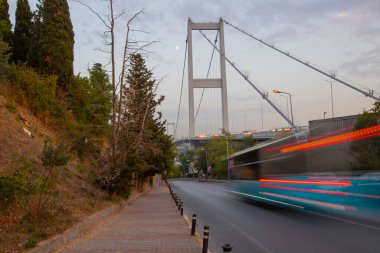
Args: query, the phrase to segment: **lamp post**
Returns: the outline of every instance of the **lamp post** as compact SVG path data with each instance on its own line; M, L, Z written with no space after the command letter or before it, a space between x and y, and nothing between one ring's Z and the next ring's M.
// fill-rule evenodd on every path
M285 98L286 100L287 115L289 118L289 103L288 98L284 95L279 95ZM289 122L288 125L289 127Z
M330 83L331 93L331 100L332 112L332 116L334 119L334 110L333 95L333 82L335 81L326 80L325 81Z
M292 104L292 95L291 93L277 90L273 90L273 93L276 93L285 94L289 96L290 101L291 117L292 124L294 125L293 113Z
M263 132L263 105L261 102L260 106L261 104L261 129Z
M247 112L245 110L241 110L242 113L243 111L244 123L244 131L247 131L246 124L246 116L245 112Z

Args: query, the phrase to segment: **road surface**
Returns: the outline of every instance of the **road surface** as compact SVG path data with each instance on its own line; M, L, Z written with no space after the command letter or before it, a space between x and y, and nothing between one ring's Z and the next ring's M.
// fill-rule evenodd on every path
M209 248L212 253L222 252L221 246L227 243L232 244L234 253L253 252L275 252L288 253L305 252L309 253L318 252L326 253L331 252L380 252L380 226L326 215L322 215L272 206L256 204L244 201L231 195L225 191L225 183L209 183L193 181L175 180L170 182L174 191L184 203L184 212L191 219L193 213L197 213L198 221L197 232L203 237L203 225L210 225L210 235Z

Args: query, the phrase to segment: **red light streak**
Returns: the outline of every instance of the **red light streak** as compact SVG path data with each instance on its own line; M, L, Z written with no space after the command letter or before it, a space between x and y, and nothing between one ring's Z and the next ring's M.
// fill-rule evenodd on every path
M352 130L353 126L351 126L349 127L343 128L338 130L325 133L324 133L320 135L307 138L307 141L310 141L319 139L323 137L330 136L334 134L335 134L349 130ZM284 149L288 147L290 147L296 144L298 144L297 141L294 141L294 142L271 148L264 150L265 153L267 153L278 150Z
M274 183L278 183L295 184L299 184L316 185L320 185L339 186L351 186L351 182L335 182L327 181L323 182L319 181L303 180L295 180L277 179L262 179L258 180L261 182Z
M330 137L307 143L298 145L292 147L286 148L280 150L281 153L285 153L298 150L303 151L318 148L337 144L341 143L354 141L372 137L379 136L380 134L380 125L376 125L376 126L369 127L367 128L354 131Z

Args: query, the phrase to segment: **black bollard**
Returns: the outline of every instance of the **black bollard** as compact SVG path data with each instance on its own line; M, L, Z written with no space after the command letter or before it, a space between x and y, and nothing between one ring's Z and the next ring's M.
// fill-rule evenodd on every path
M180 211L182 204L182 202L179 202L178 209L178 211Z
M183 203L181 206L181 210L180 211L182 217L183 215Z
M209 232L209 226L204 226L204 230L203 243L202 253L207 253L208 249Z
M230 252L231 253L232 252L232 248L234 248L229 244L224 244L226 245L222 246L223 252Z
M195 234L196 220L196 216L198 215L194 214L193 214L192 218L192 222L191 235L194 236Z

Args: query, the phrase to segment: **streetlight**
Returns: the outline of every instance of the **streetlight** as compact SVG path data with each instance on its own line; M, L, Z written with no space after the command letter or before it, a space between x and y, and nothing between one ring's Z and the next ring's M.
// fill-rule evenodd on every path
M263 104L262 103L260 104L261 108L261 128L263 132Z
M334 111L333 96L333 82L335 81L326 80L325 81L330 83L331 91L331 100L332 112L332 116L334 119Z
M242 113L243 111L244 121L244 131L247 131L246 124L246 116L245 112L247 112L245 110L241 110Z
M289 96L290 100L291 117L292 125L294 125L293 113L292 104L292 98L291 100L292 94L288 92L285 92L277 90L273 90L273 93L277 93L286 94Z
M285 98L286 100L287 115L289 118L289 102L287 97L283 95L279 95ZM288 125L289 127L289 122Z

